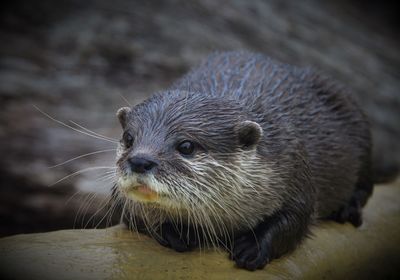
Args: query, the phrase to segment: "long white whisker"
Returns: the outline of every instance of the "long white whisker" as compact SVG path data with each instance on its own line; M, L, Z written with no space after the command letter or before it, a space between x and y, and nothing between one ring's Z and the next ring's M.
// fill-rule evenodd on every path
M108 181L116 179L116 177L115 170L111 170L104 172L101 176L96 179L96 182L108 182Z
M100 205L102 205L102 207L100 207L92 214L84 225L82 224L85 222L85 218L88 213L87 213L89 210L94 201L95 201L98 194L96 193L95 192L92 200L88 203L83 216L82 222L81 224L84 229L87 228L87 227L92 220L92 225L94 226L96 216L106 207L109 200L108 196L101 200Z
M97 167L92 167L80 170L73 173L65 176L52 184L48 187L51 187L67 179L83 173L86 172L101 169L115 169L118 167L99 166Z
M55 168L61 166L78 159L86 157L92 155L103 153L107 152L116 151L116 149L107 149L105 150L97 151L84 154L70 159L58 164L48 167L49 168Z
M122 93L118 92L118 93L123 100L131 107L132 107L132 105L128 100Z
M78 127L91 134L95 136L102 137L100 138L107 140L105 139L117 142L119 141L117 139L102 135L87 128L75 122L76 121L69 120L69 122L70 122Z
M80 190L77 191L72 195L69 197L65 203L66 206L76 195L77 195L83 192Z
M43 111L40 109L35 105L33 105L33 107L45 116L57 123L63 126L71 129L75 131L83 134L94 138L99 139L113 143L118 143L118 141L111 140L102 138L103 137L96 136L86 132L73 127L61 121L56 119Z
M81 223L80 227L83 227L83 223L85 216L84 212L86 213L89 206L90 208L91 203L96 197L97 194L95 193L88 193L85 198L84 197L82 204L81 202L79 208L75 217L74 224L74 228L79 218L81 218ZM85 210L86 208L86 212Z
M85 226L85 229L88 224L89 224L90 220L93 220L93 224L95 221L95 219L98 214L106 207L108 206L110 202L110 198L109 198L107 199L106 199L101 202L103 204L104 202L104 205L96 211L88 221ZM103 221L108 215L112 209L111 207L110 207L103 216L100 220L94 227L95 228L97 228Z
M122 224L124 219L125 212L126 206L128 202L126 199L123 205L122 212L121 210L120 224ZM129 225L128 226L129 228Z
M116 197L118 198L114 198L112 203L111 208L112 209L110 213L107 218L106 222L106 226L107 228L110 224L111 225L113 215L114 216L117 209L120 204L122 199L121 197Z

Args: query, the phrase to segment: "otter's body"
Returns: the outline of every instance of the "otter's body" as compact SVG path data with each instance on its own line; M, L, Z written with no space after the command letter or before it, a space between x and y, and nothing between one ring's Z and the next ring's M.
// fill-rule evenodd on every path
M309 226L317 218L329 218L342 222L348 221L357 226L361 224L361 209L372 191L370 172L370 135L368 123L360 110L345 90L310 70L282 64L261 55L238 52L213 54L202 64L175 83L169 90L155 95L132 109L124 108L119 111L118 116L126 133L118 155L118 164L120 168L119 193L129 198L125 204L129 223L140 224L162 244L182 252L202 243L222 244L231 250L231 256L240 267L251 269L261 268L268 262L295 248L308 233Z

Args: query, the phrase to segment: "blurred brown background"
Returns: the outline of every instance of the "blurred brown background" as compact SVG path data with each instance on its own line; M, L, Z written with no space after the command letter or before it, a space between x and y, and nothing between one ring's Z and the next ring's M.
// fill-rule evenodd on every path
M371 120L375 144L374 161L386 171L394 171L400 162L400 63L398 21L395 5L387 1L334 1L246 0L226 1L220 0L112 1L102 0L96 1L60 0L28 1L16 0L2 5L0 22L0 236L26 232L38 232L63 228L105 226L106 206L102 209L112 182L105 179L105 169L88 171L51 186L63 177L83 169L98 166L114 166L114 152L105 152L82 158L54 168L49 167L83 154L114 148L115 144L86 136L64 127L44 116L33 105L54 117L70 124L71 120L108 137L119 138L120 129L115 118L115 112L119 107L128 105L122 96L135 105L155 91L162 89L214 50L249 50L261 52L288 63L318 68L351 87ZM116 215L110 223L119 222Z

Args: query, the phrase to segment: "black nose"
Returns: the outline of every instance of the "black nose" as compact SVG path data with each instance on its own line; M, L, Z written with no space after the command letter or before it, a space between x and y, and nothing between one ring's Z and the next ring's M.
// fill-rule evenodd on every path
M138 157L132 157L134 158L130 158L128 161L133 172L142 174L147 172L153 169L158 164L155 162L144 158Z

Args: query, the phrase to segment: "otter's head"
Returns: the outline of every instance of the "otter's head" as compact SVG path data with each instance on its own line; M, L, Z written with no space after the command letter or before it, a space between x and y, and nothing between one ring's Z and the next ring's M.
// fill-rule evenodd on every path
M273 201L270 205L265 205L265 195L274 196L273 192L267 188L268 165L260 160L257 149L263 136L263 129L245 113L238 102L194 93L174 91L156 95L143 103L131 108L121 108L117 113L123 132L117 155L118 177L118 190L127 200L134 214L146 219L150 216L146 211L179 219L186 217L199 225L222 224L232 227L256 223L255 217L261 217L276 208Z

